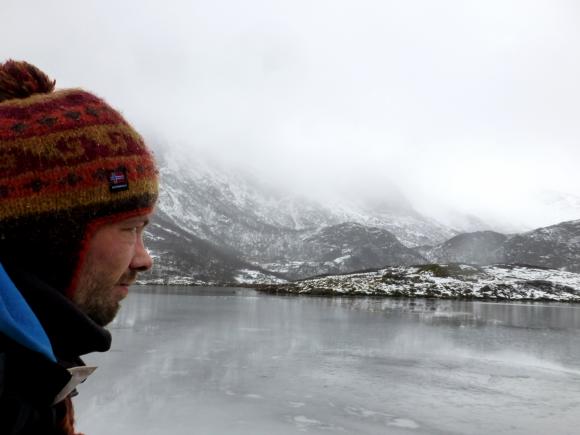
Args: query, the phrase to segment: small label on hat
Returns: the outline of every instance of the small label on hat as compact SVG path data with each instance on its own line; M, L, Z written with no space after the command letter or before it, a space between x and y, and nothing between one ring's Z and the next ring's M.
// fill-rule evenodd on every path
M127 174L126 169L122 168L117 170L111 171L108 177L109 183L109 187L111 192L116 192L121 191L128 190L129 186Z

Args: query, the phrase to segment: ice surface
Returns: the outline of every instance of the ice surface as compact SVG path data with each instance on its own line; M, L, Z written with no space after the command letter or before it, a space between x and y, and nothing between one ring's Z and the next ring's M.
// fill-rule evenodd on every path
M112 327L114 340L111 352L88 356L86 362L100 367L79 389L80 394L76 399L78 430L91 435L128 434L270 435L275 434L515 434L576 433L580 423L580 306L560 304L520 304L421 300L288 297L258 295L250 290L171 288L160 287L132 293Z

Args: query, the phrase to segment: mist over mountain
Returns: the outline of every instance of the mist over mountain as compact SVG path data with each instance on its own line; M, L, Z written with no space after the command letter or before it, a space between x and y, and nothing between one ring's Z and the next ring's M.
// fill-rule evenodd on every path
M269 258L276 254L277 244L284 242L275 238L284 235L310 231L345 222L354 222L391 231L407 246L440 243L458 232L418 213L406 198L392 186L386 186L385 195L361 194L356 197L350 196L340 197L335 194L329 194L321 198L286 190L239 168L232 168L200 158L196 159L169 153L159 157L162 188L160 199L160 208L167 211L182 226L193 230L204 239L222 246L234 247L252 258L265 255Z
M293 279L325 273L337 273L390 264L410 264L424 261L421 255L409 248L418 245L441 242L454 235L455 231L417 213L401 195L372 202L372 198L359 198L349 201L332 197L325 203L266 185L256 178L241 171L225 170L218 165L199 159L190 160L160 155L161 189L157 213L148 231L149 244L161 267L149 277L159 279L165 274L187 278L192 281L217 282L243 280L242 274L251 275L256 279L279 277Z
M201 159L178 158L173 154L160 155L161 189L157 213L147 233L148 242L159 266L146 280L200 283L249 282L270 282L299 279L317 275L344 273L387 266L459 262L474 264L521 263L576 270L578 248L573 225L514 235L490 231L488 225L477 217L456 215L465 228L477 228L476 232L460 232L416 211L406 197L394 188L383 198L371 194L358 197L329 195L325 201L283 190L278 186L269 186L256 176Z

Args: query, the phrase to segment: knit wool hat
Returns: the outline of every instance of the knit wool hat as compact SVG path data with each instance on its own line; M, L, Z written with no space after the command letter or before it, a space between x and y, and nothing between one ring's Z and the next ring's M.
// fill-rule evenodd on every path
M75 89L54 90L55 83L41 71L28 63L11 61L0 64L0 261L9 269L11 265L30 272L70 297L90 238L100 225L151 212L158 194L158 175L153 156L141 137L120 114L101 99L83 90Z

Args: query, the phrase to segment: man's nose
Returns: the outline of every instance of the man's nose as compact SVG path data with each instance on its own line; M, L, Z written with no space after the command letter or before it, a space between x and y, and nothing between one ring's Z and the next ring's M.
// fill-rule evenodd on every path
M134 255L132 261L130 265L130 269L141 272L151 269L153 264L153 260L144 245L142 237L138 237Z

